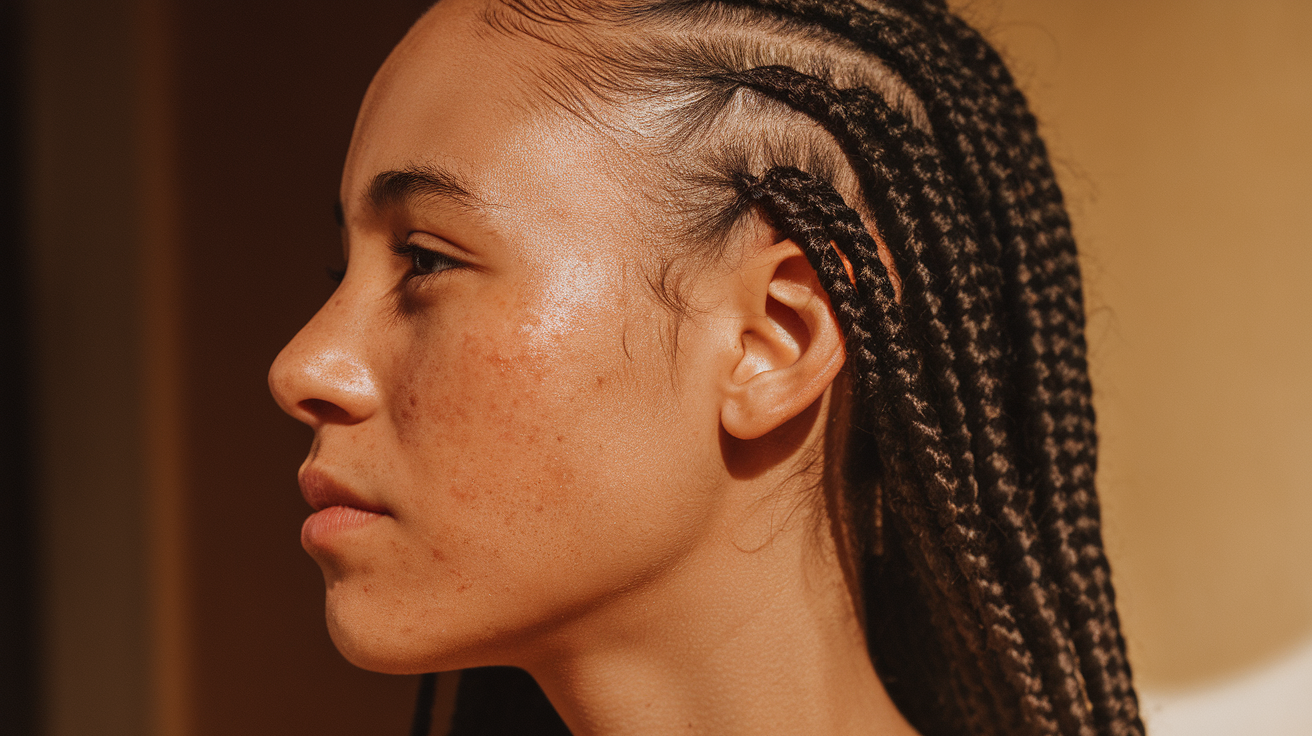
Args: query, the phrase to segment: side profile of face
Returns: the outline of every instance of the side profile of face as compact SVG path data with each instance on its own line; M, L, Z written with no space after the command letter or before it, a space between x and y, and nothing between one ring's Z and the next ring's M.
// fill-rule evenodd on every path
M330 633L348 659L368 669L402 673L500 662L645 585L655 585L710 533L724 475L715 376L733 372L706 318L685 323L672 354L669 314L654 301L642 267L648 256L635 196L620 174L630 159L622 149L578 120L531 111L511 62L514 54L542 53L526 43L479 34L475 2L443 2L421 20L377 74L359 114L340 189L348 269L333 297L277 358L269 380L283 409L315 428L315 440L300 475L307 499L318 509L303 529L303 545L324 570Z
M348 660L372 671L410 673L506 663L534 672L601 651L627 651L631 662L663 662L681 671L691 659L748 661L722 644L731 633L763 661L783 663L773 643L785 623L816 642L797 648L799 657L829 645L866 684L875 680L833 547L796 530L818 520L783 486L813 483L799 469L824 437L827 390L844 363L843 339L823 291L800 249L765 226L742 228L737 254L694 268L679 290L691 310L678 321L651 287L661 237L646 213L642 155L598 127L534 98L526 68L549 48L534 40L490 33L480 13L485 0L439 3L412 29L377 74L362 105L339 189L348 269L334 295L281 353L270 371L270 385L281 407L316 431L299 483L314 512L303 526L302 542L326 576L329 633ZM667 646L649 646L660 630Z
M605 149L580 130L529 120L508 103L511 80L494 72L506 62L469 42L446 6L425 19L382 69L361 112L341 187L349 268L334 297L278 358L271 381L283 405L317 429L301 481L315 506L342 502L334 495L347 492L360 499L318 514L304 526L303 544L325 570L331 635L348 658L366 668L393 671L433 669L424 656L474 650L575 613L628 582L674 561L688 529L677 521L694 513L698 488L672 498L649 469L695 425L672 398L668 371L653 369L650 319L635 305L632 234L625 229L623 192L604 174ZM381 514L348 510L368 506Z

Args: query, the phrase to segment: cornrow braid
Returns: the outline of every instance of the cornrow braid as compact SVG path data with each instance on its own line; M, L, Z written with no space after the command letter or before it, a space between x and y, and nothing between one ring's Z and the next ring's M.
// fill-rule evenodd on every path
M557 102L587 116L589 98L614 105L659 103L643 124L669 144L655 148L674 181L673 198L708 239L753 211L801 247L828 294L846 339L852 406L842 489L858 546L867 637L876 669L898 707L922 734L1134 735L1143 733L1102 541L1095 488L1096 436L1087 367L1080 271L1068 216L1034 118L997 52L937 0L682 0L502 0L521 19L498 27L542 40L576 61L545 76ZM594 42L588 33L635 27L651 31ZM819 146L790 122L801 119L828 137Z

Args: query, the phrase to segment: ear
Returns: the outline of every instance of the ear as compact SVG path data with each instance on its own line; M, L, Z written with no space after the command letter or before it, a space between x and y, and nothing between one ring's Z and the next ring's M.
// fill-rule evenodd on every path
M744 440L762 437L801 413L823 395L841 369L845 359L844 340L828 298L810 264L798 246L790 240L780 241L758 252L738 272L742 278L734 298L741 352L730 377L721 411L721 424L730 435Z

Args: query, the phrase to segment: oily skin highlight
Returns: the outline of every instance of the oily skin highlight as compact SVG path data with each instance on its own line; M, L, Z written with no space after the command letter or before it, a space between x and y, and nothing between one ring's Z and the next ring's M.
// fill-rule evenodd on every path
M833 380L843 365L842 337L822 290L798 248L766 227L746 228L739 254L700 271L685 296L699 308L681 323L676 351L667 340L670 315L653 298L644 276L649 232L637 216L638 197L616 168L632 164L630 154L576 120L527 112L513 58L544 51L524 41L482 38L475 32L481 0L441 2L418 23L379 71L362 105L341 185L349 268L334 296L279 355L269 385L283 409L316 430L302 484L341 489L377 514L357 526L308 528L303 543L325 573L329 633L348 660L374 671L409 673L498 664L524 667L538 680L575 734L664 733L911 733L873 672L824 504L815 502L817 474L797 473L821 447ZM419 191L377 207L369 189L382 173L442 172L469 196Z

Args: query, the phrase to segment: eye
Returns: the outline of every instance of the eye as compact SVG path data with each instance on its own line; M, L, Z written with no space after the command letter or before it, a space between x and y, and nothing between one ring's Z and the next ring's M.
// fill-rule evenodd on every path
M410 261L410 276L427 276L462 266L462 263L441 252L420 246L411 240L394 242L390 248L396 255Z

